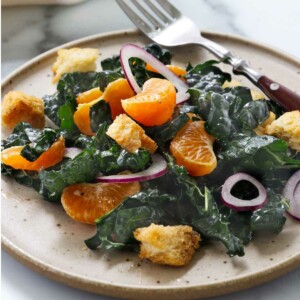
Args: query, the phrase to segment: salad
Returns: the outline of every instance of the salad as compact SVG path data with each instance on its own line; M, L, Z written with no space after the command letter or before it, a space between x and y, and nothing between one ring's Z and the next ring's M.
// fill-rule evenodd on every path
M263 94L243 86L220 69L218 61L208 61L195 65L188 62L185 69L171 64L172 53L154 43L142 48L130 44L122 47L120 54L101 61L102 72L96 72L97 49L84 49L76 48L59 50L53 69L57 91L52 95L45 95L42 100L15 90L5 95L2 106L2 123L14 130L2 143L2 174L13 178L19 183L35 189L45 201L61 203L67 214L75 220L96 226L97 231L94 237L87 237L86 244L89 249L113 249L140 251L140 257L149 259L155 263L178 266L187 264L201 243L215 241L223 244L229 256L244 256L244 247L254 238L256 233L267 231L277 234L281 232L286 221L286 211L295 221L300 220L300 111L285 112L275 103L264 98ZM45 127L45 118L53 126Z

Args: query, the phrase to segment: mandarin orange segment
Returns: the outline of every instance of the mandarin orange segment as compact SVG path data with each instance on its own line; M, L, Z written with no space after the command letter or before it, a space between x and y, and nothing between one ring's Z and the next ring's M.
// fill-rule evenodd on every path
M134 195L140 191L140 185L137 181L132 183L95 183L97 184L84 183L72 185L64 189L61 199L62 204L67 214L73 219L77 221L90 224L94 224L96 219L97 219L110 211L122 202L126 197Z
M60 137L57 141L53 143L49 149L39 156L39 158L32 162L29 161L22 156L21 157L21 152L24 146L16 146L8 148L3 150L1 154L2 163L11 167L15 169L38 171L42 168L46 169L59 163L63 158L65 150L65 141L63 137Z
M95 88L94 88L79 94L76 99L77 103L78 104L82 104L91 102L99 98L103 95L103 93L100 89L99 87Z
M195 176L202 176L210 173L216 168L217 164L217 160L213 150L214 137L205 132L204 125L204 121L195 121L193 122L189 121L176 135L172 141L170 145L170 152L175 158L178 165L182 165L186 168L190 175Z
M122 105L126 113L135 120L140 123L146 126L154 126L161 125L171 119L174 109L176 105L176 91L174 85L170 81L163 79L153 78L146 81L143 87L143 91L135 96L125 100L122 100Z
M184 69L178 66L174 65L166 65L166 67L176 75L179 77L182 77L187 74L187 71ZM145 68L149 71L152 72L159 73L158 71L149 64L146 64Z
M73 119L74 117L74 121L79 130L83 133L90 136L95 135L90 126L90 108L99 101L101 100L99 99L98 99L91 102L82 104L79 104L75 113L74 114Z
M122 99L126 99L134 96L135 94L131 87L126 79L121 78L108 84L101 98L102 99L109 103L111 110L113 120L114 119L119 115L125 112L122 106L121 101Z

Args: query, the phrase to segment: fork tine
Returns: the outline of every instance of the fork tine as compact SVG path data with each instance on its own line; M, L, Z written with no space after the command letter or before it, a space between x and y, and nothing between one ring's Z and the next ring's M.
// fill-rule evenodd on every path
M142 18L137 14L122 0L116 0L116 1L118 4L131 20L138 28L146 34L151 33L154 29L155 28L151 28L148 24L144 22Z
M150 0L144 0L144 1L148 6L156 15L158 17L165 23L167 24L173 21L172 20L167 14L166 14L161 10L157 8L157 6Z
M174 19L178 18L182 15L180 11L168 1L166 0L156 0L157 3L166 11L170 14L170 16L174 18Z
M131 1L135 6L147 19L151 24L155 26L155 30L156 29L162 28L162 23L161 23L148 12L137 0L131 0Z

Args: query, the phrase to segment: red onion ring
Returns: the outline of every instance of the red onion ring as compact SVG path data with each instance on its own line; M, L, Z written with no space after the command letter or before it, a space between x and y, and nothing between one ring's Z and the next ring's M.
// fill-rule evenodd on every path
M295 220L300 221L300 170L298 170L290 177L285 186L283 191L283 195L286 199L290 201L290 206L288 210L287 209L288 214L292 216Z
M143 171L137 173L129 174L116 175L102 176L98 176L96 179L97 182L116 183L125 183L150 180L162 176L167 173L167 164L163 157L155 153L152 157L152 162L151 166L147 169Z
M267 200L267 194L266 190L262 184L257 180L253 177L245 173L237 173L237 174L230 176L225 182L222 188L221 196L222 202L223 200L224 205L237 211L253 211L258 209L262 207L266 204ZM231 194L232 189L235 184L243 180L249 181L258 189L259 195L255 198L251 200L243 200L236 197Z
M129 64L129 59L133 57L139 58L149 64L168 80L173 83L177 90L176 99L177 104L181 103L187 100L191 96L187 92L188 87L186 83L185 83L175 74L171 71L161 62L149 53L143 49L136 45L132 44L126 44L121 48L120 55L120 59L123 71L125 76L129 83L131 87L136 93L140 93L142 91L136 81Z

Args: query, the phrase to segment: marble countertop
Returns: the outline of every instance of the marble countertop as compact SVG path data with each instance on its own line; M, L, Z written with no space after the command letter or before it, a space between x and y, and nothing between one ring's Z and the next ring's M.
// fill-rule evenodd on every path
M3 78L19 66L39 54L61 44L90 35L109 31L134 27L113 0L90 0L73 6L28 6L8 7L2 8L2 74ZM300 2L296 0L244 0L171 0L179 9L194 20L201 29L229 33L249 38L274 47L300 59ZM49 280L37 274L18 263L6 253L2 251L2 286L1 299L10 300L33 300L43 298L43 300L62 299L83 299L87 300L100 299L109 299L70 288ZM278 300L284 299L295 300L299 298L300 288L300 268L274 281L248 290L225 296L213 298L217 300L242 299L251 299Z

